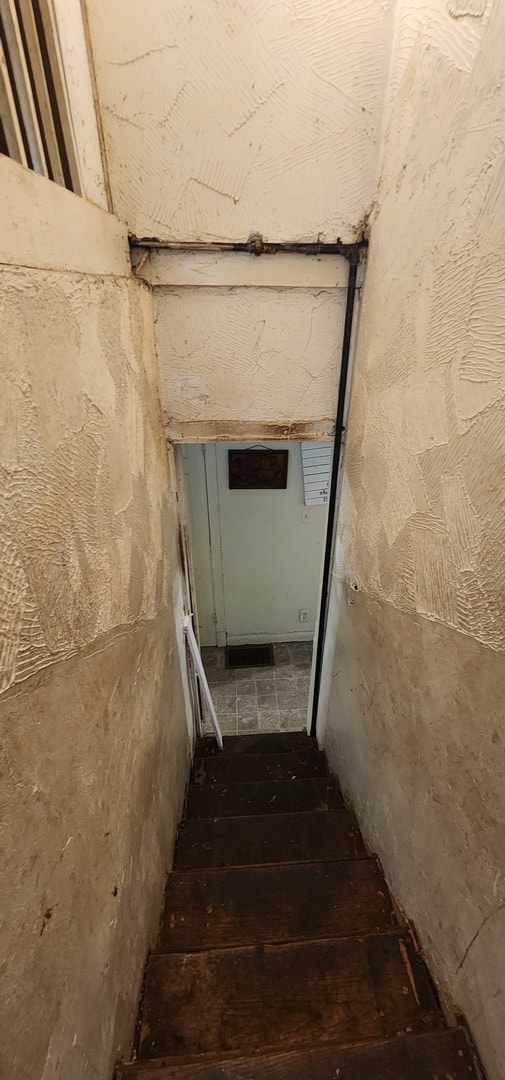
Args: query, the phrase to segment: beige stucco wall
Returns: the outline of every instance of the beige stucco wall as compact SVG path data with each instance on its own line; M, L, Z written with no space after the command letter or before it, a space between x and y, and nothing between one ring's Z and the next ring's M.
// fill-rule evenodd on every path
M20 203L18 235L12 237L8 256L1 252L0 445L1 740L0 887L2 973L0 987L0 1075L19 1080L82 1080L83 1076L109 1080L116 1055L129 1052L146 949L155 940L164 874L169 865L187 772L188 739L175 624L179 593L174 493L161 422L151 296L148 287L128 276L126 235L108 215L2 158L0 180L2 195ZM55 271L36 265L49 256L36 241L48 235ZM97 237L97 276L90 272ZM34 266L5 264L17 258ZM69 242L66 221L74 223Z
M226 0L150 0L147 10L135 0L87 1L114 210L136 235L175 239L242 239L258 231L270 239L352 239L373 198L383 87L389 48L389 3L366 0L338 3L328 0Z
M331 622L325 688L328 710L321 734L374 848L378 849L393 890L416 925L438 982L467 1017L492 1080L505 1078L503 1010L505 959L505 800L504 679L505 667L504 496L505 492L504 179L505 66L503 56L505 4L399 0L383 159L364 293L346 457Z

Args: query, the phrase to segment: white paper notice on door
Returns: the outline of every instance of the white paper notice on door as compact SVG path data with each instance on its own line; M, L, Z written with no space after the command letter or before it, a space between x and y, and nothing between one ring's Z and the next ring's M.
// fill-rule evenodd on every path
M301 442L301 448L305 506L313 506L327 503L330 482L333 448L333 442Z

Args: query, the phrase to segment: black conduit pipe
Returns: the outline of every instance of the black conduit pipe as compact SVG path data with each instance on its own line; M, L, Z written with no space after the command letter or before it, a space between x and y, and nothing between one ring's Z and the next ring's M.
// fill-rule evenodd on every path
M320 611L317 636L314 673L314 686L310 734L315 737L317 732L317 721L320 693L324 646L326 634L335 538L338 514L337 499L338 485L342 455L342 446L349 365L359 255L356 251L349 263L349 270L344 329L343 336L333 454L328 503L328 516L322 577Z

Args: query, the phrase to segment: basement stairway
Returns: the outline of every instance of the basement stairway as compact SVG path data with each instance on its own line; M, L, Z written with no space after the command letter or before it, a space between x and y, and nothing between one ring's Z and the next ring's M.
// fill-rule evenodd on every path
M352 811L348 809L315 741L301 733L227 737L221 754L212 739L203 739L198 745L172 873L168 877L164 912L156 951L149 957L139 1027L137 1061L117 1066L117 1080L341 1080L476 1080L480 1074L463 1029L447 1027L427 971L405 926L400 924L376 858L367 851Z

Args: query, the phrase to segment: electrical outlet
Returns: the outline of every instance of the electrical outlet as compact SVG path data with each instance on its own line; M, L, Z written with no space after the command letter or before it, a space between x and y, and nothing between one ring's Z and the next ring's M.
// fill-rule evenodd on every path
M309 621L309 609L299 609L299 622L301 623Z

